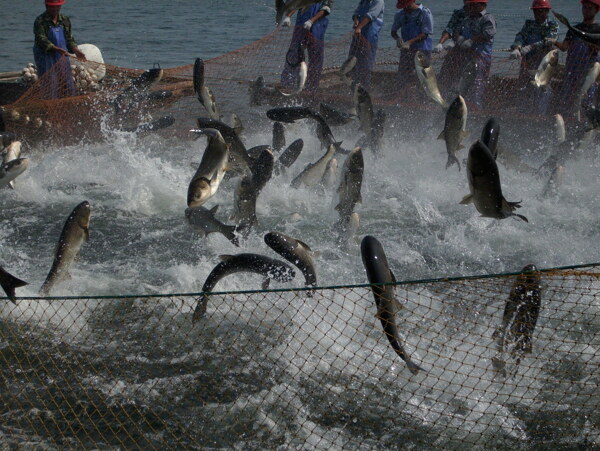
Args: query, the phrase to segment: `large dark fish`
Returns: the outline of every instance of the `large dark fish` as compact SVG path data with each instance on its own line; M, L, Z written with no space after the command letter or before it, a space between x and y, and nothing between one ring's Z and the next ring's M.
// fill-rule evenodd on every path
M90 202L84 201L75 207L65 222L58 243L55 253L53 263L50 271L40 290L40 295L49 295L54 285L65 279L68 275L70 267L77 257L83 242L89 240L89 228L91 212Z
M128 112L134 108L136 101L136 97L138 94L149 90L151 86L157 83L162 79L164 72L159 66L145 71L137 77L131 81L129 86L118 95L115 99L113 105L117 114Z
M378 240L371 236L365 236L361 243L361 252L363 264L372 290L377 308L377 317L381 322L385 334L396 354L404 360L412 374L417 374L419 370L424 370L413 362L405 350L400 340L396 323L395 318L398 305L394 295L394 286L390 284L397 282L389 267L388 261L382 246Z
M198 303L194 311L192 320L194 324L203 317L206 311L209 297L208 293L215 287L220 280L229 275L241 272L250 272L262 275L265 279L262 286L263 289L267 289L271 279L284 283L289 282L295 277L295 272L293 268L285 262L267 257L262 255L250 253L244 253L235 255L224 255L220 256L222 261L216 265L208 276L202 288L203 294Z
M493 337L496 341L499 353L509 351L512 356L516 358L517 366L524 354L532 353L532 337L540 313L542 289L540 273L535 265L527 265L523 269L513 285L503 313L502 324L494 332ZM494 365L498 370L504 372L504 362L498 358L494 358Z
M5 292L8 298L14 303L16 303L15 289L29 284L13 276L5 270L0 266L0 284Z
M204 207L187 208L185 211L185 215L189 223L195 231L204 236L206 236L211 233L220 233L228 239L233 244L239 247L239 243L237 235L236 236L237 227L232 225L227 225L216 219L215 214L218 208L218 204L210 210Z
M446 169L456 163L460 172L460 163L456 155L459 150L463 148L462 141L467 135L466 129L466 125L468 113L466 104L463 97L459 95L451 104L446 112L444 128L437 139L443 139L446 144L447 153L448 157L446 165Z
M341 142L336 142L329 126L321 114L311 108L305 107L277 107L267 111L267 117L272 120L288 123L292 123L297 120L306 119L314 119L317 123L317 135L324 148L327 148L331 145L336 146L336 149L340 149Z
M527 217L514 213L514 210L521 207L520 202L509 202L503 197L497 164L488 148L482 142L478 140L470 147L467 163L467 174L470 190L470 194L464 197L460 203L465 204L474 203L476 208L482 217L486 217L498 219L504 219L512 216L516 216L526 222L528 222Z
M297 159L302 152L304 143L302 139L297 139L288 146L285 151L281 153L275 165L274 170L275 175L278 175L283 172L293 164Z
M587 43L591 44L595 46L600 47L600 34L596 33L592 33L586 32L571 26L567 18L555 11L552 11L556 18L568 28L574 35L582 40Z
M306 244L299 240L293 238L282 233L276 232L269 232L264 237L265 243L272 249L284 258L293 264L301 271L305 278L305 285L309 287L316 287L317 283L317 279L311 248ZM313 296L313 291L308 291L309 296Z
M487 146L495 160L496 158L497 160L498 150L497 146L498 144L500 130L500 126L497 120L492 117L486 123L482 131L481 138L481 142Z
M193 87L195 92L197 96L201 95L202 88L204 85L204 61L200 58L196 58L193 69Z
M233 171L239 174L249 173L252 160L248 154L246 148L233 128L219 120L203 117L199 117L197 120L198 129L205 129L210 128L218 130L224 139L226 143L231 145L229 154L232 172Z
M330 126L339 126L344 125L356 119L357 117L356 115L342 112L329 105L324 103L319 103L319 112L326 121Z

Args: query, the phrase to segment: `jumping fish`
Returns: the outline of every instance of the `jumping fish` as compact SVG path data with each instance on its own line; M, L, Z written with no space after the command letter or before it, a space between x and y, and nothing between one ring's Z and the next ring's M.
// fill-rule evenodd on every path
M460 172L460 163L456 155L458 151L463 148L462 139L468 135L466 131L467 114L467 107L463 98L460 94L452 103L446 112L444 129L437 138L445 140L448 157L446 168L447 169L453 164L457 164Z
M89 240L89 228L91 212L90 202L84 201L77 205L68 217L63 227L54 256L52 267L47 277L40 290L40 294L45 296L49 295L54 286L67 277L71 266L77 257L83 242Z
M595 83L597 79L600 74L600 62L596 61L589 69L585 78L579 90L575 101L576 113L577 120L581 122L581 105L584 98L587 94L591 86Z
M344 125L356 119L356 115L347 113L341 112L331 106L324 103L319 103L319 112L329 125L334 126L339 126Z
M137 94L148 91L150 87L157 83L162 79L164 72L160 67L154 67L154 68L147 70L131 81L130 85L116 97L113 104L116 113L121 113L130 111L134 105L134 100Z
M243 143L234 129L221 121L204 117L199 117L197 120L198 129L215 129L219 131L226 143L230 145L229 161L232 172L242 175L250 172L250 167L252 164L252 160L249 156Z
M188 207L192 208L201 206L216 193L228 167L230 145L226 144L224 139L218 130L213 129L195 130L196 133L202 133L208 135L208 144L203 154L201 162L188 187L187 200Z
M185 215L189 223L195 231L205 236L211 233L220 233L236 246L239 246L239 242L236 233L238 227L231 225L227 225L216 219L215 214L218 208L218 204L210 210L204 207L188 208L185 211Z
M21 141L14 141L9 144L4 153L2 165L5 165L10 162L17 159L21 156ZM14 179L8 183L9 188L14 188Z
M526 222L528 222L527 217L514 213L514 210L521 207L520 202L508 202L503 196L501 188L498 167L490 151L482 142L478 140L470 147L467 163L467 176L470 190L470 194L464 197L460 203L465 204L474 203L476 208L482 217L486 217L498 219L504 219L512 216L516 216Z
M288 146L280 155L274 167L274 174L278 175L283 172L293 164L301 153L303 149L304 143L302 139L297 139Z
M338 75L344 84L351 86L352 84L352 79L348 74L353 70L356 65L358 60L356 56L350 56L341 66L338 72Z
M316 121L318 125L318 136L324 148L328 148L332 143L339 150L341 142L336 142L329 126L321 114L311 108L299 106L301 107L279 107L273 108L267 111L267 117L272 120L288 123L293 123L297 120L306 119L312 119Z
M220 113L217 106L215 97L213 93L205 83L204 64L203 60L201 58L197 58L194 63L193 76L193 84L194 90L200 102L205 108L211 119L220 120Z
M361 253L362 259L375 301L377 309L377 317L381 322L385 334L392 347L396 354L406 362L408 368L412 374L417 374L422 368L413 362L401 343L395 319L397 310L401 308L394 295L394 286L391 284L396 282L395 277L389 267L386 255L380 242L375 238L371 236L365 236L361 243Z
M15 289L29 284L13 276L2 268L0 265L0 284L5 292L8 298L14 303L16 303L16 296Z
M535 265L530 264L524 267L513 284L510 294L505 306L501 325L495 331L492 337L496 340L499 357L493 358L493 364L496 369L504 374L505 363L500 356L507 350L516 360L517 366L523 356L532 352L532 338L539 315L541 304L542 289L541 280L541 274Z
M428 57L422 51L417 51L414 60L416 72L419 80L425 92L430 98L444 109L448 109L448 104L443 98L439 89L435 73Z
M374 117L372 101L369 92L359 84L357 84L354 89L353 98L353 102L360 124L360 129L366 136L366 141L370 144L373 125L373 119Z
M272 146L273 150L277 153L281 152L284 148L286 143L285 134L285 129L282 123L277 121L273 123L273 131Z
M0 188L6 186L10 186L10 184L14 179L20 175L27 169L29 162L29 158L17 158L5 164L0 165Z
M500 126L497 120L492 117L486 123L482 131L481 138L481 142L487 146L495 160L497 159L498 151L498 143L500 130Z
M305 278L305 285L309 287L317 287L317 278L311 249L306 243L279 232L269 232L264 237L265 243L272 249L284 258L293 264L301 271ZM309 296L313 296L313 291L308 291Z
M345 233L356 203L362 201L361 191L364 167L364 161L361 148L357 147L351 151L344 163L342 170L340 183L337 192L339 196L339 201L335 208L338 212L340 217L336 227L340 234Z
M307 165L303 171L298 176L292 180L291 185L292 188L298 188L303 185L307 187L312 187L318 185L321 181L325 173L328 164L333 158L336 152L336 146L330 145L327 151L319 160L314 163Z
M325 188L332 188L337 182L337 178L338 162L336 158L332 158L328 163L324 174L321 180L321 185Z
M568 28L574 35L587 43L600 48L600 33L591 33L583 31L570 25L568 19L564 16L555 11L552 11L556 18Z
M532 82L535 87L540 88L548 88L552 79L556 74L558 69L559 55L558 49L554 49L547 53L540 63L536 72L534 78Z
M264 277L262 288L267 289L271 279L284 283L290 282L295 276L295 272L293 268L285 262L257 254L249 253L243 253L235 255L224 255L220 256L222 261L216 265L208 276L202 288L203 294L194 310L192 322L195 323L202 318L205 314L209 297L208 293L214 288L221 279L232 274L242 272L250 272L259 274Z

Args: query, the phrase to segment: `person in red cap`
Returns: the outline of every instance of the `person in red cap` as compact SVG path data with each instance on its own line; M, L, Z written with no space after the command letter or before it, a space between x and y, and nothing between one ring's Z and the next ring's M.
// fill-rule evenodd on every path
M38 74L41 76L46 72L60 60L62 60L70 67L68 59L61 57L66 56L70 53L75 54L78 59L85 61L85 56L78 48L71 31L71 23L68 17L60 14L60 10L65 1L63 0L45 0L46 11L35 19L34 26L34 31L35 41L33 49L34 57Z
M561 87L554 98L555 111L565 116L572 116L579 111L580 105L575 105L578 91L588 73L595 63L600 61L598 48L576 37L569 29L563 42L554 43L560 50L568 52L565 64L565 73ZM600 8L600 0L581 0L583 21L573 27L585 32L595 34L600 33L600 25L596 23L595 18ZM585 104L590 104L595 94L597 87L594 83L583 100Z
M531 92L531 72L536 70L544 57L552 48L553 44L557 42L559 27L557 23L548 19L551 8L549 0L533 0L531 7L534 16L534 20L528 19L522 28L516 35L514 42L511 47L512 51L510 55L510 59L521 59L519 78L521 85L522 92L527 93ZM549 104L551 92L539 92L535 94L535 100L540 114L546 114ZM523 107L530 108L524 101Z
M406 85L417 81L414 64L415 55L419 50L429 57L432 49L433 19L431 11L421 4L417 4L414 0L398 0L396 6L400 9L395 15L391 31L391 36L397 41L397 45L400 49L400 53L398 71L398 78L399 88L403 88ZM399 30L402 36L397 35Z

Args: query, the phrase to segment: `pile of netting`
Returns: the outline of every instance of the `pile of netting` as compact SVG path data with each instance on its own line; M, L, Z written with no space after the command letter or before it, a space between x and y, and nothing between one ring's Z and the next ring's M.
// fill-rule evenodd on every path
M389 345L377 317L373 294L369 285L317 288L312 297L304 290L277 290L210 294L206 316L192 325L192 312L201 295L166 295L102 298L20 298L16 304L3 301L0 325L0 441L11 446L75 448L295 448L301 449L436 448L482 447L512 449L594 447L600 445L600 353L600 265L541 271L531 287L541 301L536 326L528 346L499 345L499 330L512 331L514 342L519 342L519 323L504 329L507 300L514 299L515 287L525 281L520 274L397 283L395 287L396 297L402 305L395 318L405 349L423 370L413 375Z
M172 68L164 68L164 75L160 82L152 86L149 93L137 96L123 109L115 108L115 102L143 71L90 62L82 65L72 58L72 76L65 76L70 64L59 64L41 77L14 103L3 107L3 117L7 131L16 132L23 141L54 141L60 143L76 142L82 139L101 140L107 127L133 127L164 115L171 115L176 122L168 129L171 134L186 137L195 117L206 114L192 89L193 61L188 65ZM206 83L214 93L222 112L246 115L259 114L259 105L251 101L251 91L258 77L263 77L266 86L275 86L279 84L290 44L291 33L287 30L278 29L262 39L242 48L204 62ZM418 85L401 92L397 89L396 76L399 50L395 47L378 49L371 94L374 105L399 106L402 111L422 110L426 112L439 111L439 107L429 100ZM352 105L352 90L338 78L338 69L348 57L351 35L346 35L338 40L325 42L324 69L319 91L290 98L265 99L266 105L284 101L295 104L323 100ZM515 96L519 62L495 55L492 66L492 73L486 92L485 110L487 115L503 116L515 114ZM438 72L444 56L434 55L431 63ZM103 77L89 76L100 73Z

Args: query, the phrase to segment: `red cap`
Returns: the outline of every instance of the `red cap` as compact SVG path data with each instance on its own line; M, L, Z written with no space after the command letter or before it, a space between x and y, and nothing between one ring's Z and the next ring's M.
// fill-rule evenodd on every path
M403 9L415 1L413 0L397 0L396 8L399 9Z
M64 5L65 1L66 0L45 0L45 5L48 6L59 6Z
M488 3L488 0L467 0L466 3L467 4L483 3L486 4Z
M600 0L581 0L581 4L586 3L590 3L596 5L599 9L600 7Z
M531 8L532 9L551 9L550 3L549 0L533 0L533 2Z

